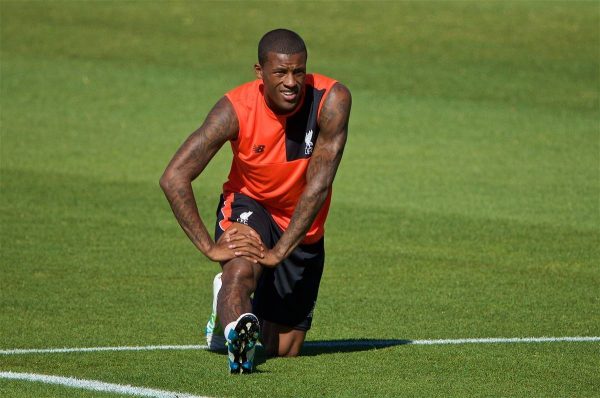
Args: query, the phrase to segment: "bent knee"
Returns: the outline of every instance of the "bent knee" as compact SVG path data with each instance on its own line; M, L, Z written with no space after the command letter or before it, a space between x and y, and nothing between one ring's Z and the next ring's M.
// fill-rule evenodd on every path
M274 357L295 357L299 356L300 352L300 348L290 344L289 345L279 344L273 342L265 343L265 349L267 356Z
M267 356L286 357L296 357L300 355L306 332L297 330L292 330L291 328L267 322L263 323L263 343Z
M222 267L222 274L221 278L223 283L234 283L254 279L254 269L253 265L250 261L243 258L234 258L225 263Z
M279 350L278 356L283 357L296 357L300 355L300 347L288 346L290 347L280 347Z

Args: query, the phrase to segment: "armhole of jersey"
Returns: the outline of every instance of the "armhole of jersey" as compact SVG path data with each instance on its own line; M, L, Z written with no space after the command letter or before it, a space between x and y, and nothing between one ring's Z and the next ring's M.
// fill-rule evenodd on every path
M331 84L327 87L322 99L319 105L317 113L317 124L320 119L321 110L330 92L334 85L338 83L338 81L334 80L333 80Z

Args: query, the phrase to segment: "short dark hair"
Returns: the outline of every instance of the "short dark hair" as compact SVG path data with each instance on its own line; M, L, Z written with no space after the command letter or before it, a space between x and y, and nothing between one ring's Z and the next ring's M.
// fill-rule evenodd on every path
M305 44L302 38L296 33L290 30L284 29L276 29L266 33L259 42L258 49L258 60L260 65L264 65L267 61L269 52L273 52L281 54L295 54L304 52L307 56L307 52Z

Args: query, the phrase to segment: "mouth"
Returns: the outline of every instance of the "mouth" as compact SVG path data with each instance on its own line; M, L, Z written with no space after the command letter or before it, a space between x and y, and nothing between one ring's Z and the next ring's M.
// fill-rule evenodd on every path
M298 91L296 90L292 90L287 89L279 91L284 99L289 102L293 102L296 100L298 95Z

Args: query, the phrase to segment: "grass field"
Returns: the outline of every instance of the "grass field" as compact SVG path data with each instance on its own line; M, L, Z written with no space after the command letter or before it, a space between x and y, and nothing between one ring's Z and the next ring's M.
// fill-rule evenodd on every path
M348 144L334 187L334 198L327 226L327 262L309 341L334 341L337 347L311 347L299 359L262 359L257 373L247 377L227 377L225 356L200 350L62 353L0 355L0 370L72 377L200 395L237 397L324 396L434 396L600 397L600 342L437 345L395 345L379 349L344 346L343 340L391 340L563 336L600 336L600 6L598 2L498 1L480 2L45 2L1 0L0 5L1 252L0 275L0 349L205 344L200 335L210 309L212 278L219 268L196 251L179 228L157 183L173 152L226 90L251 79L257 41L266 30L283 26L299 31L309 46L309 69L337 78L351 89L354 99ZM208 225L213 225L218 193L229 169L230 153L225 147L194 186L200 211ZM115 397L120 395L0 378L0 397Z

